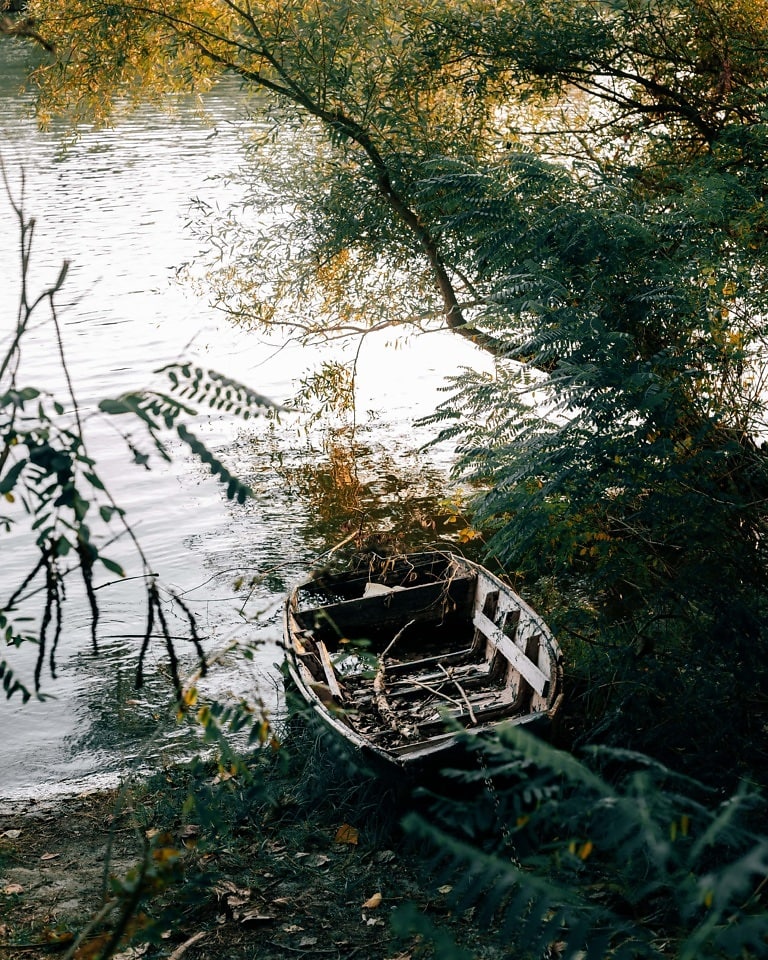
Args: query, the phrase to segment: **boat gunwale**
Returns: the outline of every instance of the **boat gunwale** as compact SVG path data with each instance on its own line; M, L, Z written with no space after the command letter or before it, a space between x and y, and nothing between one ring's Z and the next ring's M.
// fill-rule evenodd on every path
M418 740L385 747L376 744L373 739L375 734L361 732L343 719L343 703L338 716L325 704L310 684L317 682L297 651L292 621L304 633L311 636L313 631L303 626L300 620L317 611L324 611L330 606L350 610L369 601L381 601L381 597L351 597L331 604L299 609L300 590L310 587L314 581L309 578L296 585L286 599L284 614L287 664L290 676L304 698L325 723L360 750L373 753L387 762L403 767L447 750L464 734L474 735L502 724L525 725L554 716L562 699L562 653L550 629L540 615L527 604L512 587L482 566L457 554L431 550L420 554L402 555L391 560L424 558L423 564L445 560L444 571L457 573L469 571L476 580L470 603L474 610L477 593L482 584L505 595L519 612L519 622L527 624L529 637L537 637L537 651L543 651L549 668L548 690L542 695L548 705L544 710L529 710L465 725L459 730L428 735ZM407 586L395 592L400 593L446 582L445 575L441 580ZM420 660L395 665L400 671L400 679L408 680L408 667L415 668ZM524 648L517 647L539 672L538 661L530 660ZM421 660L439 662L440 654ZM361 575L360 582L377 582ZM493 639L484 635L487 642L493 644ZM382 726L379 733L387 733L386 727ZM472 616L473 629L479 629ZM455 722L468 718L466 713ZM385 564L389 558L380 558Z

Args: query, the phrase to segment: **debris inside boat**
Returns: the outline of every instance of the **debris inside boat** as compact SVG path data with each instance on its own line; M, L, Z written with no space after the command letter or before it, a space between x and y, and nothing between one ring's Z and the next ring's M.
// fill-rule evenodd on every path
M415 767L436 758L455 745L459 730L480 731L501 723L545 725L555 717L562 699L562 659L560 649L545 622L505 583L482 566L455 554L436 551L392 556L369 555L350 572L320 575L297 586L286 600L284 626L288 672L299 693L331 729L358 748L398 767Z

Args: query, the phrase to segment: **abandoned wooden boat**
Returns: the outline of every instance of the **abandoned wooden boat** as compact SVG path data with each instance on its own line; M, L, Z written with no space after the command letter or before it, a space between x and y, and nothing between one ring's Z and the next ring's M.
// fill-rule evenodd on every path
M291 592L285 605L285 635L288 672L299 692L327 725L363 752L400 767L414 769L438 758L457 743L457 730L481 731L499 723L542 724L554 718L562 698L561 650L544 622L512 589L481 566L451 553L434 552L386 557L370 556L355 572L321 576L302 583Z

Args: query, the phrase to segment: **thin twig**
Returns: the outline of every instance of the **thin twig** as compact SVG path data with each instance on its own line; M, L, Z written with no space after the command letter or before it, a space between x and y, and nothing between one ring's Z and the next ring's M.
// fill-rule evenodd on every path
M416 686L424 689L436 696L447 701L457 707L461 707L461 702L452 697L449 696L437 688L411 677L407 682L409 682Z
M118 902L115 898L106 902L79 933L64 956L63 960L71 960L78 951L85 938L118 906Z
M438 664L439 668L443 671L447 678L451 680L459 692L468 710L470 719L472 724L476 725L478 721L475 715L471 704L463 688L455 678L452 673L441 664Z
M416 619L412 619L405 624L397 633L382 653L380 658L383 662L384 657L386 657L408 628L416 623Z
M208 931L199 931L178 947L169 955L168 960L177 960L193 945L204 938L208 935Z

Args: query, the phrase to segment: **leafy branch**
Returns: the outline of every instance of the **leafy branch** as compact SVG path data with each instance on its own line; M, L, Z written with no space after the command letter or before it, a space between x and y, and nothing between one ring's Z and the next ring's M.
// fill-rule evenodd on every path
M768 916L761 898L762 881L768 867L768 838L749 828L765 810L764 799L744 788L713 808L711 791L695 781L675 774L649 757L629 751L594 748L585 763L513 727L467 745L478 766L451 773L458 781L477 785L467 801L456 800L456 794L434 798L429 818L409 813L404 825L418 840L432 844L436 882L451 885L451 906L460 911L474 910L482 925L497 929L507 945L512 940L521 959L554 955L599 960L606 957L693 960L762 954L768 934ZM425 933L412 913L399 919L411 931ZM488 793L478 799L477 789Z

